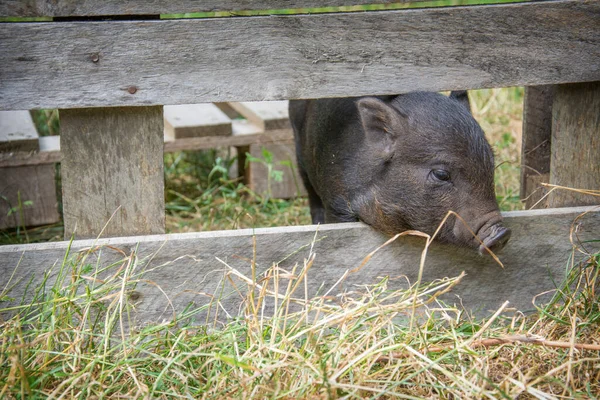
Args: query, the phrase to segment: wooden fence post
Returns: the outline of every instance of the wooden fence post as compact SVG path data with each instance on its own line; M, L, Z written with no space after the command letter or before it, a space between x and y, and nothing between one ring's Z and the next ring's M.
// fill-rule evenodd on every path
M520 199L524 201L528 209L537 204L547 191L539 183L549 183L551 146L552 112L555 85L525 86L523 120ZM546 202L542 202L535 208L543 208Z
M102 232L102 237L164 233L163 119L162 106L145 107L127 107L72 109L60 110L61 128L63 207L66 240L73 234L78 238L94 238ZM107 224L112 215L112 220Z
M600 190L600 82L567 84L557 86L552 113L552 149L550 183L557 185L580 189ZM567 190L555 190L549 195L548 203L549 207L559 207L600 204L600 197L582 194Z

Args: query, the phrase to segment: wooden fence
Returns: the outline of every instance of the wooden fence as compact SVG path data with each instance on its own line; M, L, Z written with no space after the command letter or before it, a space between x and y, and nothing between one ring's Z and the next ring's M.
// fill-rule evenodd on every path
M9 0L0 4L0 17L55 17L52 22L7 22L0 24L0 110L60 108L63 198L66 236L95 237L119 205L112 236L164 234L163 171L163 105L235 101L253 101L346 96L396 94L419 90L438 91L526 85L523 192L527 197L540 182L593 190L600 188L600 83L600 0L554 0L491 5L297 15L161 20L158 14L249 9L355 5L382 1L249 1L177 1L162 5L137 0L97 2ZM511 246L518 250L513 271L535 268L523 249L536 253L535 243L551 243L569 228L576 215L566 211L559 219L549 210L523 223L515 222L513 239L504 257L511 259ZM20 271L39 271L48 253L51 260L66 244L2 249L0 264L4 278L18 263ZM333 241L323 248L322 254L366 240L367 249L384 240L364 227L343 226L326 228L361 235L355 242ZM557 191L547 198L552 207L597 204L599 197ZM212 239L194 243L208 259L214 259ZM223 248L235 247L228 234L201 234L218 241ZM389 257L398 276L415 263ZM173 236L169 256L185 255L189 250L178 251L179 236ZM196 279L209 273L211 266L195 266ZM591 226L597 225L598 212L587 213ZM261 257L275 261L278 255L265 249ZM418 251L414 244L408 243L398 251ZM473 287L486 287L492 283L475 279ZM538 219L546 222L535 230L527 230ZM455 251L442 247L440 260ZM284 229L281 233L284 243L293 234ZM167 287L173 275L159 276ZM517 283L523 276L517 274L506 279ZM470 255L464 255L464 265L472 265ZM364 272L359 281L372 277L372 272ZM374 260L370 271L378 269ZM566 258L568 250L559 252Z

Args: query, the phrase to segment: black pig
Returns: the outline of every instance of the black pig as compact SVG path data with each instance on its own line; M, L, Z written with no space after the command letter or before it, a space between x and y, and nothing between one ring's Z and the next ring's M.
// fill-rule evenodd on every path
M467 92L453 92L449 97L437 93L419 92L394 96L289 101L289 113L295 136L299 171L307 189L313 223L361 221L384 233L392 234L411 229L433 234L449 210L456 212L465 220L469 228L457 218L451 217L439 233L439 240L478 249L482 254L486 248L469 232L470 227L491 251L499 251L510 238L510 230L504 227L495 196L493 152L480 127L471 114Z

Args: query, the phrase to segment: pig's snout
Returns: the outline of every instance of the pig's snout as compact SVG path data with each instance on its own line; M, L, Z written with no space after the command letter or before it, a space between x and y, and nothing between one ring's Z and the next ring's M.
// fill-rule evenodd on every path
M498 223L493 225L489 229L488 234L482 239L484 243L479 246L479 253L483 255L488 253L486 247L490 250L495 253L501 250L506 244L509 240L511 235L511 230L505 227L502 224Z

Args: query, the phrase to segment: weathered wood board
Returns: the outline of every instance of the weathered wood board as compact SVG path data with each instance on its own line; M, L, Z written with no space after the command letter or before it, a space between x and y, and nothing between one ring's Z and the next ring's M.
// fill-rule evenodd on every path
M188 104L208 102L274 100L403 93L418 90L433 91L594 81L600 81L600 0L558 0L560 1L354 13L233 18L129 21L107 21L0 24L0 109L71 108L129 105Z
M333 7L372 4L379 4L427 1L425 0L246 0L242 1L236 0L177 0L173 1L113 0L107 0L100 2L92 0L3 0L0 4L0 16L24 16L28 17L47 16L87 16L171 14L222 11L287 9Z
M12 167L33 165L52 164L61 162L62 158L62 154L60 151L60 137L58 136L39 137L39 152L23 152L11 153L0 152L0 168L5 167Z
M525 88L523 119L523 124L521 170L521 179L520 198L525 201L527 209L535 205L542 209L545 203L537 203L543 197L544 191L540 184L549 182L551 148L552 124L552 108L554 96L555 85L547 85L543 86L533 86Z
M290 128L280 130L272 131L267 134L261 133L252 133L222 137L187 138L176 140L165 144L165 152L170 152L186 150L199 150L210 149L219 147L240 146L246 146L252 143L258 144L278 142L288 140L294 136ZM234 124L234 133L235 131L235 122Z
M75 233L77 238L97 237L103 230L103 236L120 236L159 233L163 233L165 213L164 197L163 144L164 140L162 106L60 110L61 124L61 147L63 158L61 167L63 194L63 208L66 239Z
M38 134L30 114L28 111L0 111L0 152L27 152L39 150Z
M301 264L313 253L317 255L308 274L306 289L309 297L324 293L348 271L358 267L366 256L385 242L388 238L359 223L329 225L147 236L0 247L0 287L13 287L8 296L19 299L33 296L34 288L48 271L47 291L60 269L68 246L67 266L76 258L88 254L85 263L98 268L111 262L116 263L104 273L110 275L123 270L125 264L118 262L134 253L138 258L131 265L144 274L132 278L138 285L134 288L128 285L128 293L135 302L135 317L138 324L171 318L192 303L197 306L208 305L214 296L220 296L224 274L233 268L250 279L252 259L256 261L256 279L261 281L263 272L274 264L290 272L296 263ZM533 309L532 299L540 293L550 291L535 301L539 304L550 296L551 292L564 276L571 256L575 265L587 257L579 251L600 252L600 208L584 208L537 210L505 213L505 222L513 231L512 239L499 256L504 268L495 263L490 257L482 257L472 251L435 243L428 251L423 270L423 282L466 273L463 281L444 297L449 304L460 304L479 315L486 315L507 300L517 309L524 311ZM401 237L395 242L377 252L361 270L349 274L329 295L334 296L344 290L361 290L360 285L377 283L381 277L390 276L389 289L406 286L406 278L412 283L416 283L424 240L416 237ZM221 316L224 309L236 316L241 300L240 293L221 297ZM244 296L247 286L232 275L228 275ZM93 271L86 270L86 282L92 282ZM575 252L569 237L573 231L573 243L580 247ZM15 303L1 302L0 307L4 308ZM227 283L224 294L234 291ZM297 297L304 298L303 284ZM71 271L67 270L68 281L72 279ZM97 250L86 253L90 247ZM281 287L288 285L282 280Z
M208 104L193 104L169 106L164 106L164 117L165 135L175 138L217 136L228 136L232 135L232 121L218 108L209 102Z
M279 129L291 128L288 112L288 101L271 101L267 102L230 102L230 106L253 124L257 126L263 131Z
M27 227L57 223L60 219L58 208L55 174L55 165L39 165L37 166L7 167L0 169L0 229L12 228L20 226ZM9 209L14 209L10 214Z
M550 175L550 183L571 188L595 190L595 195L583 194L565 190L556 190L549 194L548 207L564 207L597 204L600 197L600 81L599 82L559 85L555 90L552 117L552 151Z
M526 197L525 204L526 209L534 209L547 208L547 196L549 188L543 184L549 183L550 177L550 173L542 174L541 175L533 174L526 176L526 181L525 185L529 195Z

